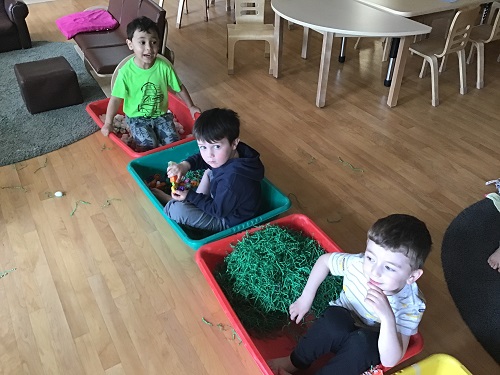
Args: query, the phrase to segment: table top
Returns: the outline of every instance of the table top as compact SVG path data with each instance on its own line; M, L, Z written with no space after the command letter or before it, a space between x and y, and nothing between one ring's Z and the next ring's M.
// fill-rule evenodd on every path
M355 0L362 3L381 10L397 15L407 17L412 17L460 8L477 5L487 2L487 0Z
M399 37L426 34L432 31L430 27L391 13L374 8L353 0L272 0L271 5L276 14L283 18L292 22L318 31L331 32L339 35L365 37Z

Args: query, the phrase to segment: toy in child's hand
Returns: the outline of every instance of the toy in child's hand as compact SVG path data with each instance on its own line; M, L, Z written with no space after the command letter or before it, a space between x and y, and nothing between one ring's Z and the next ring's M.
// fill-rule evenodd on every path
M128 134L129 132L129 128L125 120L125 116L120 114L117 114L113 119L113 131L119 138L123 134ZM104 123L106 118L106 114L101 114L99 117L102 122Z
M379 365L375 367L372 366L372 368L370 370L366 371L362 374L360 375L382 375L384 374L382 369Z
M172 192L176 190L183 191L198 187L200 181L194 177L188 177L189 171L186 175L187 176L182 176L179 180L176 175L170 178Z
M173 193L176 189L177 191L177 179L178 179L177 175L173 175L173 176L169 178L169 180L171 184L171 190ZM170 167L176 163L172 161L169 161L168 163L168 167Z
M185 176L177 177L177 175L170 177L171 189L172 192L177 191L175 190L183 191L195 188L199 185L204 172L204 170L196 170L194 171L188 171ZM176 163L171 161L168 164L169 167Z

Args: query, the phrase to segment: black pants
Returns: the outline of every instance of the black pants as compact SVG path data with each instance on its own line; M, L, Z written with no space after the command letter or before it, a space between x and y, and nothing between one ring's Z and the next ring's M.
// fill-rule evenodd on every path
M378 348L378 340L379 332L357 327L349 311L343 307L333 306L328 308L322 316L317 320L300 340L290 357L292 364L299 369L306 369L319 357L327 353L335 353L334 357L315 374L318 375L357 375L380 363Z

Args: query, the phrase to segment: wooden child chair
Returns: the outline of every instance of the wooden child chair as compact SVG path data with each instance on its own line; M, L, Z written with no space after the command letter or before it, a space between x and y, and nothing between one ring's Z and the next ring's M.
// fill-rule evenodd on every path
M425 74L426 63L428 62L431 68L432 94L432 106L439 106L438 80L438 59L443 58L452 53L457 53L459 61L460 81L460 92L463 96L467 92L466 75L466 70L465 47L469 40L472 27L479 13L479 8L470 8L457 11L450 26L446 39L436 37L422 40L410 45L410 51L424 58L422 68L419 77L423 78Z
M262 40L266 42L266 56L270 53L270 61L269 74L273 74L273 66L275 53L274 32L274 25L270 24L264 24L264 12L265 0L253 0L250 2L247 0L235 0L235 14L236 24L227 24L227 42L228 64L228 74L234 74L234 51L236 42L243 40Z
M477 74L476 85L477 89L483 88L484 84L484 44L500 39L500 2L493 2L490 9L486 23L480 25L474 26L471 32L470 39L472 43L471 49L467 61L468 65L471 61L476 48L477 52ZM497 60L500 61L500 54Z
M178 7L176 22L176 28L179 29L181 28L182 16L184 9L186 14L188 14L188 5L187 0L179 0ZM215 0L203 0L203 4L205 12L204 18L205 22L207 22L209 17L208 13L208 9L210 4L213 5L215 4ZM231 0L226 0L226 11L231 11L231 3L230 5ZM159 0L162 2L163 4L163 0ZM161 3L160 6L162 6Z

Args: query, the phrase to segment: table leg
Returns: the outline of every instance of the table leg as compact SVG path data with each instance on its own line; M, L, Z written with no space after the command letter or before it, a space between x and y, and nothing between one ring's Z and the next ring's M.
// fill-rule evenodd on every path
M283 49L282 40L283 42L283 23L281 17L277 14L275 14L274 33L274 42L275 46L273 54L274 54L273 59L273 76L277 79L279 76L279 72L281 69L281 64Z
M308 42L309 36L309 29L308 27L304 27L303 30L303 39L302 43L301 56L303 59L307 59Z
M321 108L325 106L326 92L327 87L331 56L333 41L334 34L330 32L324 32L323 35L323 40L321 60L319 72L317 93L316 100L316 106Z
M389 87L391 86L391 83L394 66L396 58L398 53L398 49L400 41L400 38L392 38L391 44L390 55L389 63L385 81L384 82L384 86Z
M400 89L404 73L407 58L409 54L409 47L413 36L409 36L401 38L398 51L394 70L394 74L392 78L392 82L390 87L388 96L387 105L390 107L395 107L397 104Z
M346 37L342 37L341 40L341 47L339 56L338 60L340 63L344 63L345 61L345 52L347 39Z

